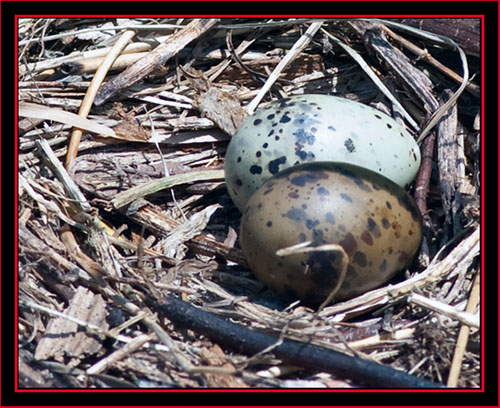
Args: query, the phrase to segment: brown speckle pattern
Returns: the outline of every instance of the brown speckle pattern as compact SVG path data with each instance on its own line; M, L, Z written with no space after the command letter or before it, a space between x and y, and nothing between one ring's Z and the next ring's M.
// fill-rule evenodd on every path
M317 162L304 164L284 170L268 181L252 196L242 216L240 235L241 245L250 266L255 275L279 294L294 299L298 298L308 303L317 304L324 300L338 281L341 269L341 257L338 251L312 251L280 257L276 256L276 250L306 242L311 242L310 246L315 247L327 244L336 244L341 246L349 258L346 276L335 299L342 300L358 295L383 284L411 261L420 243L422 229L418 211L413 201L402 188L370 170L343 163ZM379 190L363 188L374 183L378 184ZM350 201L341 198L342 194L349 197Z

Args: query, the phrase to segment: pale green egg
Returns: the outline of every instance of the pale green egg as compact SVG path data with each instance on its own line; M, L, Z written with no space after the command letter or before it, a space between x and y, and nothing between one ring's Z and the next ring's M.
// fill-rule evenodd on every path
M269 178L283 169L303 163L321 161L347 162L367 168L383 175L403 187L407 187L417 174L421 160L420 151L413 137L397 122L382 112L363 104L346 99L332 96L307 94L283 99L272 102L247 117L231 140L226 153L225 162L226 185L230 195L236 206L241 210L255 191Z

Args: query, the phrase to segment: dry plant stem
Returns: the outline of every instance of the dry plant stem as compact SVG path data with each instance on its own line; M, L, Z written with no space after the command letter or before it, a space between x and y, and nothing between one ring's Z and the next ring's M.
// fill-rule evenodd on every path
M403 18L400 23L418 28L433 33L447 36L460 45L467 53L476 57L481 57L481 20L478 18L431 18L413 19Z
M142 321L146 327L156 334L156 335L163 344L167 346L180 368L185 371L189 370L191 366L188 361L184 358L182 353L180 353L175 343L157 322L155 317L151 316L151 313L147 312L147 314ZM117 293L108 285L99 287L102 295L113 300L118 304L125 308L128 312L134 316L144 313L139 307L127 299Z
M411 42L395 33L390 29L384 25L382 25L382 29L391 37L402 45L414 54L419 58L427 62L460 84L463 80L463 78L447 67L434 58L427 50L420 48ZM476 97L480 97L480 88L476 85L472 83L467 83L466 90Z
M247 108L249 114L253 114L258 105L274 83L278 80L279 76L284 69L310 42L315 34L320 28L324 21L322 21L312 23L304 34L299 39L292 48L273 71L257 95L250 103Z
M114 45L93 78L79 110L78 116L87 117L99 88L113 63L125 47L135 34L135 32L130 30L125 31ZM68 168L72 160L77 156L79 144L83 133L81 129L75 129L72 134L68 148L65 163L66 168Z
M458 382L462 361L465 351L469 335L470 329L467 324L463 324L460 329L449 374L447 384L450 387L456 387ZM480 291L480 272L478 271L474 280L472 289L466 308L466 312L473 313L476 309L479 301Z
M381 62L381 65L386 66L388 71L394 75L404 86L404 88L409 90L411 95L415 95L419 102L423 107L426 112L433 112L439 107L439 103L434 97L432 91L433 85L431 80L421 70L417 68L403 52L393 46L386 38L384 33L378 24L372 29L364 28L363 37L365 45L371 54L372 52L377 60ZM362 22L356 21L351 24L361 25Z
M113 79L102 86L97 95L94 103L98 106L103 104L116 95L136 83L159 67L167 62L170 58L174 56L189 43L211 29L220 19L195 19L185 27L169 37L166 41L158 46L143 58Z
M74 75L95 72L103 64L104 58L91 58L83 60L66 62L62 64L61 69L65 74ZM148 53L142 52L140 53L131 53L119 56L110 67L108 71L113 71L122 70L126 68L142 58Z
M431 130L457 101L459 97L464 90L469 80L469 70L466 56L462 49L452 40L448 37L428 32L412 27L392 21L386 20L370 19L370 21L378 21L386 25L400 29L436 43L442 45L452 48L458 52L460 56L462 64L463 74L462 82L459 88L448 101L433 113L430 119L423 129L421 129L416 143L420 143L427 135Z
M83 64L86 60L100 59L99 66L105 57L110 52L111 47L106 47L93 50L76 53L56 58L52 58L39 62L26 64L19 67L19 74L23 76L26 72L41 73L38 75L43 76L46 70L48 74L53 74L55 69L66 63ZM149 51L152 47L151 43L141 42L135 42L128 45L123 49L122 54L134 54ZM157 42L164 42L168 36L155 38ZM39 78L37 74L35 78Z
M422 142L422 162L416 180L414 198L422 216L427 223L429 223L429 218L427 206L427 197L429 190L430 179L432 171L432 164L434 152L434 148L436 139L436 132L434 131Z
M112 129L107 126L99 124L92 120L87 119L73 113L57 108L53 108L42 105L25 102L20 102L18 113L20 117L33 118L45 120L50 120L89 131L105 137L119 138Z
M117 334L112 333L112 331L104 329L86 321L77 318L62 312L57 311L38 304L30 300L23 299L20 300L20 304L33 309L42 311L48 315L60 318L62 318L75 323L80 326L84 328L90 333L96 333L104 335L113 338L113 339L127 343L131 341L129 337Z
M61 234L61 240L65 245L67 249L69 255L76 261L78 265L93 277L96 281L100 283L104 283L102 276L105 274L100 264L96 262L82 251L76 240L74 235L67 225L64 225Z
M313 242L308 241L303 243L298 244L288 247L279 249L276 253L277 256L287 256L312 252L317 252L326 251L339 253L341 256L341 269L337 283L325 300L320 305L316 313L317 316L323 308L331 302L343 283L345 278L349 260L348 256L342 246L335 244L330 244L313 247L309 246Z
M447 304L430 299L415 293L408 296L408 302L412 303L445 315L451 318L459 320L463 324L470 326L470 327L479 328L479 321L478 317L473 314L469 312L462 312L458 311L453 307Z
M355 50L327 31L322 28L322 32L326 35L338 45L344 49L363 70L381 91L403 114L408 123L416 130L420 129L418 125L412 117L404 108L398 100L394 97L390 91L382 82L375 73L359 54Z
M201 233L191 239L186 245L196 252L208 256L218 255L226 259L237 263L246 267L246 261L240 250L230 247L203 233ZM129 217L135 222L139 223L160 236L166 236L181 223L168 217L157 207L151 204L146 205L133 214L129 214Z
M366 304L370 304L385 299L387 303L392 297L392 299L407 295L416 289L421 288L435 281L452 272L458 273L460 269L467 269L479 252L480 231L477 227L468 237L464 239L442 260L437 260L437 254L434 261L422 272L398 284L389 286L371 291L351 300L333 305L326 308L321 312L321 316L324 317L348 311Z
M76 184L71 178L59 160L55 155L47 141L43 139L36 142L39 149L42 154L42 158L63 185L67 194L75 201L69 201L69 204L75 207L76 211L89 211L91 208L85 197Z
M117 362L121 360L140 348L146 343L154 338L155 336L151 334L144 334L136 337L125 345L97 363L87 369L86 374L91 375L99 374L107 369Z
M182 173L155 180L142 184L120 193L111 201L112 206L116 209L120 208L138 199L156 192L182 184L198 181L221 181L225 179L224 170L204 170L200 171L195 171L187 173Z
M170 29L183 28L177 25L167 24L160 24L156 25L130 25L107 27L95 27L87 29L78 30L70 32L65 32L49 36L37 37L24 40L20 41L18 45L25 45L33 42L46 41L50 41L67 37L76 35L80 35L86 33L94 33L97 31L105 31L128 30L154 30L154 31L166 29Z
M401 371L332 350L298 341L285 339L278 345L279 338L227 321L195 307L172 296L168 296L160 302L151 298L146 298L147 303L153 308L164 314L173 322L191 329L231 348L250 354L255 354L273 345L273 354L289 364L329 372L358 381L365 385L386 388L442 388L442 385L411 376Z

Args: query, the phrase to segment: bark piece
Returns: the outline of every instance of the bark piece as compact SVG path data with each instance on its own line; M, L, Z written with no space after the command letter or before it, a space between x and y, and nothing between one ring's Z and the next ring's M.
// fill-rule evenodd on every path
M102 348L102 341L99 335L91 334L82 331L78 331L78 323L61 317L56 317L51 320L48 325L44 336L38 344L35 353L35 359L40 360L45 360L52 358L60 362L65 362L66 358L71 360L67 363L71 366L75 366L85 357L98 353ZM100 327L107 330L105 302L100 295L96 295L84 287L79 287L69 306L65 311L67 315Z

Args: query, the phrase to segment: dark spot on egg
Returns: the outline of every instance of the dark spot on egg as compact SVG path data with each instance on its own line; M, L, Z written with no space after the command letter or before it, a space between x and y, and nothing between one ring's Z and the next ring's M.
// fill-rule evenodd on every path
M374 245L373 244L373 239L369 231L365 230L360 236L361 240L366 244L370 246Z
M266 225L267 227L271 227L272 225L272 221L267 221Z
M286 116L290 113L288 112L289 111L285 112L283 116L281 117L280 122L281 123L287 123L291 121L291 118L288 116Z
M348 195L344 193L341 193L340 196L342 199L346 201L351 203L352 202L352 198Z
M392 207L390 203L391 202L386 201L386 206L388 209L392 209Z
M387 218L383 217L385 218L382 218L382 224L383 228L388 229L390 226L391 225Z
M306 222L306 226L308 229L312 229L319 224L319 220L315 220L307 219Z
M289 210L284 214L284 217L291 219L291 220L301 222L306 221L307 217L307 215L305 211L301 209L293 208Z
M399 194L398 197L398 203L410 213L414 221L416 221L420 219L420 213L418 209L408 194Z
M293 199L296 199L300 197L300 195L299 194L295 192L292 192L288 194L288 198L289 197Z
M367 220L368 230L377 238L381 236L381 233L379 227L375 221L370 217Z
M384 259L382 263L379 266L379 271L381 272L385 272L387 268L387 261Z
M273 114L271 114L267 116L267 119L270 120L274 119L275 115Z
M335 220L334 216L332 212L326 212L325 215L325 219L328 223L333 225L335 224Z
M409 254L404 251L401 251L398 257L398 262L401 264L405 265L408 261L410 257Z
M250 173L253 174L261 174L262 172L262 167L256 165L252 165L250 168Z
M386 123L387 127L390 129L392 129L392 125L390 123Z
M354 254L353 258L353 262L360 266L360 267L364 267L367 265L367 261L366 254L362 252L358 251Z
M319 171L315 171L313 172L309 172L300 174L291 178L290 182L294 185L296 186L303 187L307 184L310 183L315 183L319 180L326 179L329 177L326 173ZM286 173L282 173L282 175L286 175ZM292 169L293 171L293 168L289 168Z
M279 172L280 168L279 169L280 165L287 163L286 162L286 156L282 156L278 158L269 162L268 167L268 169L271 174L275 174Z
M256 152L256 156L257 158L261 157L262 153L259 151Z
M293 133L294 137L295 136L297 143L312 145L316 142L316 137L312 134L307 132L303 129L300 129Z
M326 196L330 195L330 193L327 189L323 187L319 187L317 190L318 195L322 196Z
M237 179L236 181L236 185L239 187L240 187L244 184L243 183L241 179Z
M344 141L344 145L348 152L351 153L355 152L355 146L351 138L349 138Z
M352 234L348 233L343 237L345 238L338 242L343 248L346 252L348 256L352 256L353 254L357 249L357 244L356 240Z
M254 119L253 125L256 126L257 126L262 123L262 120L260 119L256 119L255 121Z
M312 236L313 246L317 246L325 244L326 241L325 240L323 230L319 229L313 229Z
M367 185L361 177L357 175L352 171L347 169L343 169L342 171L341 169L341 174L348 178L355 183L357 187L364 191L368 192L372 192L371 188Z

